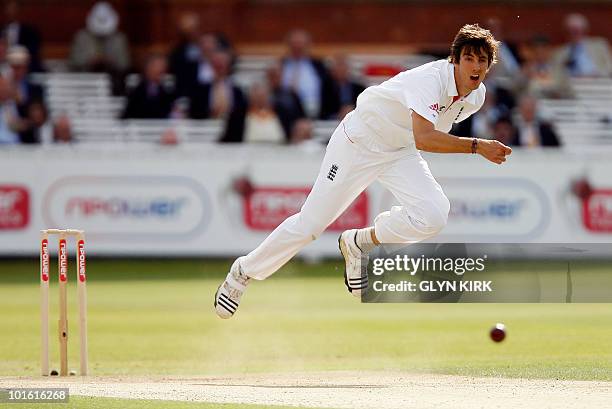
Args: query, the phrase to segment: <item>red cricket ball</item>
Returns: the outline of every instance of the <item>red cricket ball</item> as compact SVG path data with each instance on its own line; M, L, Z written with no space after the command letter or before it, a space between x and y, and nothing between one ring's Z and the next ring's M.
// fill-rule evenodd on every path
M505 325L501 323L498 323L491 329L490 334L491 339L495 342L500 342L504 340L506 335L505 326Z

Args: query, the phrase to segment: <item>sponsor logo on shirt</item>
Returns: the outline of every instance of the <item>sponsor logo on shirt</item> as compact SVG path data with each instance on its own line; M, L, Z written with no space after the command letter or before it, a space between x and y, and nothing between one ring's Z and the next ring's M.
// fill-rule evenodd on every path
M430 105L428 108L435 112L437 114L441 113L442 112L446 109L446 106L443 105L441 106L437 103Z

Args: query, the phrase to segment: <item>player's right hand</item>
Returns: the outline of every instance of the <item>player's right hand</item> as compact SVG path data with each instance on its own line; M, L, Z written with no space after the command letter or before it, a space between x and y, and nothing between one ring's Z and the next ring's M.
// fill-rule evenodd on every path
M506 157L512 153L512 149L511 148L496 140L479 139L478 142L477 153L481 155L493 163L500 164L506 161Z

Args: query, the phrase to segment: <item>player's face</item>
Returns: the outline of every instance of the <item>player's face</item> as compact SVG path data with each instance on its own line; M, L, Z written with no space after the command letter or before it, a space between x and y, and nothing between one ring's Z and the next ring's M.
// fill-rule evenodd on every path
M488 64L488 56L484 53L473 50L467 49L461 51L460 60L458 66L459 75L457 79L459 80L458 88L471 91L477 89L486 76L489 67Z

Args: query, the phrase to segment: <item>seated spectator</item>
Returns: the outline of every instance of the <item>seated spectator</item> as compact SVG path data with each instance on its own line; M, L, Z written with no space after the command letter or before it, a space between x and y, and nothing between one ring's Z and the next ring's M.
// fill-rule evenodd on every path
M212 60L215 52L221 49L217 37L214 35L209 33L202 35L199 42L200 48L200 58L197 62L197 70L195 79L197 83L204 84L211 83L214 79L214 70L212 66Z
M311 42L310 35L304 30L293 30L287 37L288 54L282 61L282 84L284 88L292 90L298 95L308 117L313 118L328 118L333 112L328 102L332 99L333 89L330 74L322 61L311 56L310 52Z
M152 119L159 119L168 118L172 110L175 98L174 89L163 80L167 72L167 63L164 56L157 54L153 54L147 59L140 83L128 94L126 107L122 115L123 119L133 118Z
M532 96L526 95L521 98L519 104L517 117L515 121L517 130L515 139L512 145L530 147L556 147L560 145L559 140L551 124L540 119L537 114L537 100Z
M211 33L207 33L200 36L198 40L199 52L198 59L185 65L184 71L180 77L176 77L177 84L177 88L179 95L188 95L194 87L211 83L214 79L215 74L212 65L213 55L219 51L224 51L217 36ZM230 68L231 66L231 55L230 57Z
M290 138L290 143L293 145L297 145L308 144L312 142L314 127L313 121L307 118L303 118L296 121L294 126Z
M240 88L234 84L230 77L231 55L226 51L217 51L210 57L214 75L213 83L196 84L189 93L189 116L193 119L224 119L226 123L225 132L219 141L223 142L240 142L240 135L243 135L247 104L246 98Z
M358 95L365 90L365 86L351 78L350 68L346 56L339 54L334 57L331 69L331 73L333 81L333 88L332 99L329 104L331 112L329 119L342 119L344 116L355 108Z
M76 71L95 72L107 72L113 77L113 90L116 95L122 91L123 78L130 66L130 60L128 44L126 37L122 32L118 31L119 17L117 13L109 3L102 1L95 4L87 17L86 28L80 30L75 36L73 41L69 59L71 68Z
M508 146L512 146L517 144L517 131L513 124L511 118L507 116L502 116L496 120L493 126L493 139L494 139Z
M53 124L53 128L52 139L53 143L64 144L72 143L76 140L73 135L71 122L67 115L61 115L55 120Z
M453 135L465 137L474 137L487 139L491 137L494 125L500 117L509 117L511 112L505 104L498 104L494 91L487 89L484 104L480 110L473 115L461 122L454 124L452 132Z
M44 71L41 62L40 54L41 40L38 31L33 27L20 21L19 14L19 5L17 1L10 0L5 3L5 20L6 24L2 29L2 36L6 39L8 47L20 45L25 47L29 51L30 58L28 67L30 72L40 72Z
M15 46L9 49L7 58L10 68L9 74L13 85L16 90L15 97L19 116L23 119L28 118L29 105L34 102L39 102L44 105L43 96L43 91L42 87L29 81L28 77L29 63L30 58L28 50L22 46Z
M554 58L554 64L556 75L562 76L566 75L570 77L608 77L612 75L612 58L610 54L608 41L602 38L588 37L589 24L587 18L580 14L569 14L565 21L569 42L558 50Z
M512 81L512 79L520 76L521 63L518 51L516 45L507 41L504 34L502 21L496 17L487 18L486 26L492 33L499 42L498 61L494 67L496 75L502 78L506 78Z
M179 42L172 50L169 56L169 71L175 76L176 82L189 75L190 67L197 63L200 58L201 52L199 44L200 32L200 20L198 15L194 12L186 12L179 17L178 27Z
M530 56L523 67L523 72L528 80L527 93L542 98L570 98L572 94L567 75L560 76L554 75L551 57L551 45L548 38L541 35L536 35L532 40L530 44Z
M265 85L261 83L255 83L250 87L248 112L246 114L244 133L242 140L248 143L258 143L263 142L279 144L287 142L290 135L285 134L282 124L273 107L269 88Z
M305 113L299 98L297 94L293 90L282 87L281 82L281 78L282 72L280 63L278 62L271 65L267 71L267 77L271 90L272 103L277 114L280 120L286 135L291 135L292 129L294 124L298 119L305 118Z
M21 125L14 99L14 89L8 78L0 76L0 144L16 144L20 142L20 139L18 133L20 129Z
M202 83L193 87L189 95L190 99L190 117L194 119L221 118L226 118L235 112L243 116L246 109L246 99L240 88L234 84L229 75L230 73L231 57L229 53L225 51L216 51L211 58L211 63L214 75L214 80L210 83Z
M40 129L39 133L40 137L40 142L45 145L52 144L67 144L75 142L75 139L73 134L71 121L65 113L58 116L58 117L51 121L47 121Z
M5 76L10 75L10 67L7 59L8 53L8 43L5 36L2 34L0 34L0 75Z
M491 69L486 78L486 84L487 88L494 92L498 104L503 105L509 110L513 109L516 104L516 97L526 85L526 80L521 70L520 62L516 46L506 40L504 36L502 23L500 19L493 17L487 20L487 28L493 33L495 37L500 43L498 55L498 62Z
M41 143L45 130L45 126L47 119L47 111L45 105L39 100L37 100L28 105L27 117L22 120L22 126L20 132L19 131L20 142L24 144L34 144Z
M178 134L174 129L170 128L166 129L165 129L160 138L159 143L160 145L167 146L175 146L179 144L180 143L180 139Z

